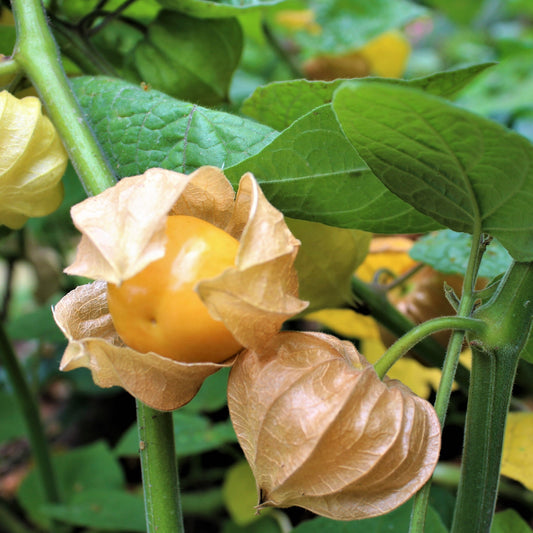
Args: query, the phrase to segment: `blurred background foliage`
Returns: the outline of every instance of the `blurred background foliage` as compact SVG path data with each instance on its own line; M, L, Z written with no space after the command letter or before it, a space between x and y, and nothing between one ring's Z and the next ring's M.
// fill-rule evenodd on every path
M177 99L241 116L243 104L260 85L293 79L328 80L374 76L410 79L484 63L478 75L455 96L456 103L501 123L533 140L533 3L529 0L378 0L371 2L360 0L248 0L243 2L195 0L46 0L45 7L67 71L70 77L102 75L127 80L147 91L157 89ZM64 499L62 505L45 505L34 473L23 420L4 371L0 368L0 532L5 533L40 531L49 527L52 519L62 520L75 530L93 533L108 531L145 531L139 464L134 400L119 389L97 389L84 369L60 375L57 365L66 342L51 318L50 306L81 280L64 276L61 270L70 263L78 238L69 216L69 207L86 196L71 166L64 177L66 193L62 207L51 216L32 220L19 232L2 231L0 243L0 312L39 404L55 454L57 470ZM294 231L304 242L306 234L321 235L319 245L312 238L307 249L310 264L322 256L323 262L309 272L301 263L301 277L324 279L323 285L310 294L315 312L286 325L290 328L322 329L352 340L374 362L392 339L381 326L350 300L349 287L352 272L365 282L386 285L408 273L405 282L387 286L389 301L416 322L426 319L428 307L434 314L450 314L451 308L443 296L442 285L461 278L465 236L446 230L418 240L418 236L381 236L324 227L322 234L296 222ZM227 372L219 372L206 381L196 399L173 415L187 532L240 533L308 532L381 531L393 524L394 531L406 531L410 503L387 516L355 524L338 524L299 509L254 514L255 485L238 445L227 413L225 394ZM528 531L533 522L532 370L529 363L521 361L504 454L502 488L494 532ZM466 395L459 385L453 396L431 503L428 531L444 531L450 525L461 450ZM405 358L390 373L425 398L433 399L441 371L422 365L416 358ZM15 28L8 4L3 2L0 20L0 54L11 55L15 42ZM493 242L482 274L488 283L504 271L510 258ZM35 93L23 77L0 78L3 87L19 95ZM461 359L468 366L468 352Z

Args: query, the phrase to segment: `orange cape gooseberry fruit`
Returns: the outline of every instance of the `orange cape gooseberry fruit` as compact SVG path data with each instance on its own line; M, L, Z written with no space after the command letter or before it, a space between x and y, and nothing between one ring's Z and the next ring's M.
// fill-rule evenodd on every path
M242 348L222 322L214 319L194 289L198 281L215 277L227 268L234 265L239 245L236 239L221 229L199 218L183 215L176 215L167 217L165 233L167 239L164 256L151 263L140 272L119 285L108 283L108 305L117 332L127 345L140 352L155 352L163 356L186 362L223 362Z

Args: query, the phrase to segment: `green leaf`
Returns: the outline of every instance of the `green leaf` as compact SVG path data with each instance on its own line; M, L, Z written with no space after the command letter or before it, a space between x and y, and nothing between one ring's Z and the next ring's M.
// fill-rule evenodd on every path
M230 166L256 153L275 138L278 133L267 127L237 116L204 108L177 100L154 90L145 91L140 87L118 80L107 78L80 77L72 81L77 96L102 146L118 176L123 177L141 174L148 168L159 167L189 173L203 165Z
M427 0L426 4L439 10L447 16L453 21L462 24L467 24L471 22L481 10L484 0L470 0L466 1L462 0Z
M74 493L67 504L59 505L44 505L44 511L48 517L76 526L98 528L106 531L111 530L145 533L146 529L146 522L144 508L144 502L141 494L137 495L122 491L99 488L84 491L80 493Z
M334 109L347 136L379 179L398 196L419 210L455 231L472 233L477 224L482 231L496 237L517 261L531 261L533 255L533 145L525 138L493 122L454 106L438 98L410 89L379 84L368 85L348 84L339 89L334 98Z
M327 2L320 0L312 0L308 2L308 7L316 12L316 22L321 26L322 30L319 35L310 35L304 32L298 34L298 41L307 55L314 55L319 53L338 54L361 47L373 38L388 30L401 27L410 21L425 14L426 10L411 2L404 0L375 0L371 2L364 0L331 0Z
M491 533L531 533L532 529L528 525L514 509L509 509L497 513L495 513L491 529Z
M99 3L99 0L57 0L57 9L66 17L76 19L94 11ZM158 0L136 0L121 13L121 15L137 19L144 20L154 18L161 8ZM113 11L120 7L124 2L124 0L109 0L106 4L106 10Z
M532 62L533 50L529 49L515 54L503 60L497 65L478 78L461 93L459 101L462 105L475 112L488 116L498 113L518 114L527 110L533 110L533 102L530 96L533 92L533 75Z
M258 154L224 171L226 175L235 185L244 172L249 171L254 174L268 199L287 216L335 226L385 233L404 233L423 232L437 228L438 224L409 206L387 190L368 168L342 133L329 104L312 111L294 123Z
M123 473L117 460L113 455L106 444L102 442L97 443L81 448L74 449L64 454L52 457L54 468L62 499L67 505L74 496L93 489L122 489L124 485ZM24 480L18 491L18 501L34 522L45 527L49 523L42 506L46 501L42 491L40 480L34 469Z
M305 314L318 309L344 307L351 303L351 279L357 267L362 263L366 256L372 235L367 232L334 227L308 221L293 219L286 219L287 224L294 236L302 242L295 263L295 267L298 273L299 285L299 297L310 302L309 307L305 309Z
M25 421L16 398L11 394L3 390L0 390L0 419L2 422L0 425L0 443L16 438L24 436L26 433L26 428Z
M251 96L243 103L242 112L252 118L277 130L285 129L297 119L317 107L331 102L336 89L346 81L341 79L329 82L302 80L276 82L257 88ZM479 74L495 63L484 63L464 68L438 73L425 77L408 80L376 78L362 78L359 83L373 83L377 82L415 87L445 98L452 98Z
M44 305L34 311L20 315L10 320L7 324L6 331L9 337L13 339L20 340L38 339L53 342L62 342L66 339L63 334L55 322L52 315L51 306L59 301L59 296L56 296Z
M211 18L230 17L254 10L261 10L267 7L282 3L286 0L220 0L216 1L204 0L158 0L160 3L168 8L200 18Z
M263 517L261 516L257 521L247 525L242 526L232 522L225 523L222 530L222 533L281 533L280 527L277 521L268 515Z
M227 382L230 368L223 368L210 376L205 380L200 389L192 401L181 408L181 412L195 413L208 412L214 412L224 407L227 403Z
M471 246L472 239L471 235L455 232L451 230L441 230L424 236L417 240L409 252L410 256L415 260L428 264L438 271L447 274L465 274ZM506 249L495 240L493 240L484 254L479 271L479 276L491 279L506 271L512 260Z
M293 533L383 533L389 531L396 533L407 533L409 530L410 516L412 503L408 502L390 513L372 518L349 522L342 522L324 518L318 518L304 522L292 530ZM429 506L424 529L425 533L447 533L447 529L443 524L438 513Z
M233 521L240 526L244 526L258 520L259 516L255 508L258 502L257 487L256 482L248 462L244 460L235 464L227 470L223 486L223 496L226 507ZM266 513L262 511L262 517ZM271 510L267 509L265 511L269 512Z
M147 35L137 46L134 52L134 61L141 78L154 88L181 99L206 105L213 105L228 101L228 94L232 75L238 64L242 50L243 36L240 24L235 18L202 20L164 9L148 27Z
M230 420L213 424L207 417L189 413L180 410L173 413L176 452L179 457L199 454L219 448L223 445L236 442L236 436ZM137 455L139 450L139 443L137 427L133 425L120 440L114 451L117 456L128 456Z

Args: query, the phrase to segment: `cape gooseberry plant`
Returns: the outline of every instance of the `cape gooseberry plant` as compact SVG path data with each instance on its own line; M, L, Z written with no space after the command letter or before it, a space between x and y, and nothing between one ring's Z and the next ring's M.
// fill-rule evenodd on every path
M193 455L237 439L254 478L257 510L273 520L256 519L248 509L242 525L225 525L224 531L288 531L294 506L322 516L298 515L295 531L347 531L344 521L354 521L354 531L385 527L388 512L397 531L504 532L494 517L506 423L520 360L533 362L531 331L533 303L533 146L528 139L490 119L453 104L451 99L490 65L481 64L408 80L371 77L400 75L410 48L398 29L413 21L422 25L429 12L407 1L299 3L281 1L129 0L122 2L48 2L12 0L10 9L2 8L3 21L14 22L13 49L0 60L0 141L0 219L5 235L58 208L64 194L60 179L69 160L88 197L79 202L67 199L74 225L81 234L74 258L65 270L77 287L65 292L50 312L69 343L62 344L60 370L89 369L96 386L119 386L136 398L138 432L131 435L141 463L145 514L139 524L128 510L134 495L110 486L117 459L96 455L95 464L113 461L100 474L69 482L86 456L69 456L67 471L50 451L31 388L3 327L1 331L1 362L26 421L36 467L18 491L29 522L48 531L96 530L183 532L192 500L180 496L176 455ZM416 305L414 296L402 315L386 296L389 290L417 283L419 267L395 277L391 271L378 271L373 282L365 283L353 273L365 258L372 233L414 235L413 257L441 271L436 291L450 311ZM183 451L176 424L228 368L227 403L231 420L228 436L203 449ZM373 317L396 339L373 366L351 341L314 330L306 316L313 311L342 306ZM432 475L437 476L451 394L456 385L468 396L460 474L452 519L430 493ZM433 404L385 374L406 354L443 370ZM0 517L8 531L27 531L29 527L2 503ZM226 507L237 517L239 503L225 485ZM469 371L458 360L466 346L472 351ZM446 284L444 274L460 274L463 286ZM460 251L452 254L453 269L444 266L452 245ZM473 19L477 9L470 7L459 18ZM302 73L331 82L301 80ZM209 514L209 508L196 503L196 512ZM493 257L505 255L502 267Z

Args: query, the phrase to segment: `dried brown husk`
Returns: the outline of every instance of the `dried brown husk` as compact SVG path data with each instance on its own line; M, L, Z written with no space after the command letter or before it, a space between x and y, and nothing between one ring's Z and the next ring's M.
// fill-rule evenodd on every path
M379 379L373 368L356 350L353 345L328 335L314 333L282 332L275 337L261 353L248 350L240 354L231 372L228 388L228 405L237 436L256 478L260 499L258 508L271 506L286 507L297 505L324 516L340 520L362 519L386 513L409 499L430 477L438 459L440 447L440 426L433 407L397 381Z
M221 365L213 363L187 363L171 360L151 352L142 354L124 345L114 330L106 299L105 282L120 283L138 273L151 262L164 255L166 237L164 231L166 217L179 214L198 217L215 225L239 240L240 244L234 267L225 270L217 277L200 281L195 289L213 317L222 321L241 345L247 348L256 348L276 334L284 321L304 309L307 303L298 299L297 276L293 266L299 245L286 226L282 214L268 203L250 172L242 177L236 199L231 185L219 169L212 167L202 167L189 176L162 169L151 169L142 175L123 179L114 187L73 207L71 216L82 235L75 262L65 271L102 281L79 288L65 297L54 309L55 319L70 341L62 360L61 369L68 370L82 366L90 368L96 383L106 387L118 384L150 406L162 410L175 409L191 400L205 378L223 366L232 364L233 358Z

